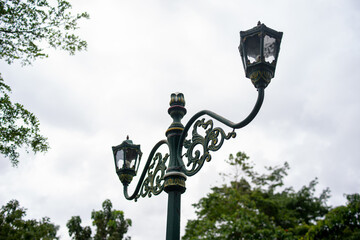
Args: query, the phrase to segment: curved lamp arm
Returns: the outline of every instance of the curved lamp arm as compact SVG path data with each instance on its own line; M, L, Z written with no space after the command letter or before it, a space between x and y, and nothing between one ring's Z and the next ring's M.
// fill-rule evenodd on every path
M195 114L188 122L185 126L183 131L180 137L177 151L178 153L178 158L179 162L182 167L183 171L187 176L191 176L197 173L201 168L203 164L204 160L210 161L211 157L210 155L204 156L196 168L189 171L186 168L184 163L181 158L182 154L182 149L184 145L186 137L190 128L194 123L197 119L204 115L207 115L215 119L229 127L235 129L243 128L247 125L255 118L261 107L264 99L264 87L259 87L261 88L257 88L258 92L258 97L254 107L249 115L245 119L238 123L234 123L231 121L211 111L207 110L203 110ZM234 132L230 133L226 136L223 130L219 128L213 130L217 131L214 133L224 135L217 147L215 142L213 142L213 149L209 149L214 151L218 150L221 146L224 139L228 139L237 135ZM206 123L202 121L201 123L202 127L207 128L210 124L212 130L212 121ZM195 145L204 143L193 143ZM198 158L199 156L195 157Z
M158 160L158 165L152 174L152 176L148 176L148 178L151 177L155 178L156 173L160 170L162 171L162 175L166 174L165 173L166 168L165 163L168 157L167 153L163 159L161 155L155 156L154 160L153 158L156 152L159 148L161 146L164 144L168 145L168 144L167 140L161 140L155 145L150 153L147 161L145 165L142 173L139 180L134 192L131 196L129 196L128 191L128 185L124 183L124 195L127 200L131 200L135 199L135 202L140 196L139 192L142 187L143 186L145 177L147 173L149 174L150 170L154 167L156 161ZM151 191L155 195L159 194L162 190L163 186L160 186L156 185L158 186L153 187L157 189L149 189L147 190L149 191L144 194L151 196ZM163 176L158 179L156 179L158 183L159 182L163 180ZM143 193L142 196L144 195Z

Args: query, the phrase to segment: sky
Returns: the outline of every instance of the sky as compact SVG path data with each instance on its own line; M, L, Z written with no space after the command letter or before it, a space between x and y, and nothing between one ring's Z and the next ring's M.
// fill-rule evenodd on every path
M203 109L211 110L235 122L241 121L251 111L258 92L245 76L238 50L239 32L253 27L260 21L269 27L284 33L275 76L266 90L264 103L257 117L246 127L237 131L237 137L225 142L222 148L214 154L211 162L205 164L199 173L186 179L187 190L182 196L181 231L182 236L187 220L196 218L192 204L210 192L210 188L224 183L220 172L232 172L224 160L232 153L244 151L256 165L257 171L263 171L264 166L281 166L286 160L291 168L284 184L297 190L318 177L317 193L328 187L331 191L330 206L337 206L346 203L344 194L360 193L360 126L360 77L356 70L360 62L360 2L356 0L338 0L218 1L212 0L186 1L165 1L71 0L74 13L88 11L91 20L83 20L77 33L88 42L88 50L72 56L59 50L48 50L49 58L35 61L31 66L21 67L19 63L9 65L0 61L0 71L6 83L12 87L12 100L23 104L40 119L41 133L48 138L51 148L47 153L34 155L22 151L19 166L14 169L8 159L0 156L0 203L4 206L10 199L17 199L22 207L28 208L27 218L39 219L47 215L59 228L60 239L70 239L65 223L73 216L81 216L83 226L91 224L91 210L100 210L104 199L110 199L115 209L123 210L126 218L133 220L128 233L134 240L165 239L167 202L167 194L140 199L136 202L125 200L121 183L116 175L111 147L120 144L128 134L135 144L141 144L143 156L139 171L141 171L153 146L165 137L165 132L172 120L167 112L171 93L184 92L187 114L183 120L184 125L194 114ZM132 191L137 179L129 186ZM216 121L216 126L227 128Z

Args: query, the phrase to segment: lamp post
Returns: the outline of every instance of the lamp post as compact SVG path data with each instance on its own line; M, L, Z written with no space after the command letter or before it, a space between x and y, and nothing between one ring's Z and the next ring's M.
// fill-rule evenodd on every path
M244 127L252 121L260 110L264 97L264 90L274 76L283 33L269 28L259 22L257 26L247 31L240 31L240 44L239 49L247 78L250 78L258 92L258 97L253 109L247 117L239 123L235 123L213 112L206 110L198 112L189 120L185 126L180 121L186 113L184 96L181 92L171 94L169 113L173 121L166 131L167 140L161 140L155 145L150 153L133 195L128 195L128 187L137 172L141 158L140 145L135 145L129 138L119 145L112 148L115 162L116 172L124 187L124 195L127 200L136 200L141 197L157 195L164 191L168 194L167 226L166 235L166 240L180 240L180 219L181 195L186 189L185 185L186 179L200 171L204 163L211 160L211 152L219 150L225 141L236 136L235 130ZM227 133L220 127L214 127L213 119L233 129L232 131ZM157 151L161 145L167 145L169 151L164 155ZM204 129L204 137L199 133L197 129ZM212 119L206 120L201 116L208 116ZM188 162L183 162L186 157Z

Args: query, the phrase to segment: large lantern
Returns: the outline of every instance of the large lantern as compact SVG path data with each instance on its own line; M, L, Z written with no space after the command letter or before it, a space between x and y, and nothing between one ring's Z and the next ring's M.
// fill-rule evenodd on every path
M275 74L275 70L278 58L279 51L280 49L280 45L283 33L282 32L278 32L270 28L265 25L258 22L257 26L249 30L240 32L240 43L239 50L241 55L244 68L247 78L250 78L252 82L256 88L264 88L268 85Z
M116 170L116 172L120 180L124 185L128 185L132 180L133 177L136 176L137 170L138 170L142 154L140 150L140 145L135 145L127 136L127 140L123 141L120 145L113 147L112 148L113 151Z

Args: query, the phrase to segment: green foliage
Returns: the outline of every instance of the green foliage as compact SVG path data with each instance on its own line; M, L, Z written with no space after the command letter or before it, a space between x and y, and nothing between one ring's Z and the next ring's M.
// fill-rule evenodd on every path
M91 239L91 228L88 226L84 227L81 227L81 220L80 216L73 216L67 223L66 225L68 229L70 237L71 236L73 236L72 239L81 240L87 240Z
M316 225L312 226L304 238L309 240L316 239L328 239L355 240L360 239L360 194L352 194L346 196L348 201L346 206L340 206L333 209L327 213L324 219L319 221Z
M329 190L325 189L319 197L315 196L316 179L310 182L308 186L304 186L297 192L292 188L287 188L283 190L277 189L283 185L283 179L287 174L289 167L287 163L280 167L267 167L267 174L260 174L255 171L246 154L239 152L236 156L230 155L228 163L234 167L236 174L226 175L232 178L231 184L212 188L211 192L197 203L193 205L196 210L197 219L188 221L185 234L183 240L208 239L288 239L299 239L305 235L308 230L315 222L326 214L329 208L326 206L326 202L329 197ZM244 177L240 177L242 172Z
M4 59L9 64L18 59L21 59L23 65L29 64L34 60L38 58L48 57L42 46L46 43L53 48L59 48L73 54L77 51L85 50L88 44L73 33L77 28L78 21L82 18L90 18L86 12L77 15L73 15L68 11L72 7L69 2L62 0L57 0L56 7L49 4L47 0L0 0L0 59Z
M13 63L16 60L20 60L22 65L26 65L39 58L48 57L43 47L50 47L67 51L72 55L77 51L85 50L88 44L73 33L78 27L78 21L83 18L89 19L89 15L86 12L74 15L70 12L71 6L69 2L62 0L56 0L53 5L46 0L0 0L0 58L9 64ZM24 106L18 103L12 104L8 94L11 90L9 86L4 83L4 81L0 75L0 149L1 154L9 158L13 166L17 166L19 157L18 147L26 146L34 152L45 152L50 148L45 138L39 134L39 122L35 115L24 108Z
M26 214L26 210L20 207L18 200L12 200L1 208L0 215L0 239L14 240L23 239L41 239L46 240L59 239L56 235L59 227L50 222L50 218L45 217L38 221L34 219L28 220L24 220L23 218Z
M95 211L92 212L91 217L93 221L93 225L96 226L96 233L94 237L95 240L107 239L109 240L122 239L128 230L132 223L130 219L125 219L123 211L116 210L112 210L112 204L110 200L105 200L102 205L103 210ZM125 239L130 239L129 237Z
M96 228L96 232L93 238L95 240L103 240L105 239L110 240L121 239L130 240L131 238L125 235L132 223L130 219L125 219L123 211L116 210L112 210L112 204L110 200L105 200L102 205L103 209L98 211L92 210L91 217L93 221L92 223ZM91 239L91 230L89 226L84 228L80 226L81 220L79 216L77 216L72 218L68 221L67 226L69 231L69 235L75 240L87 240Z
M18 103L12 103L8 94L11 92L11 88L5 84L0 73L0 133L0 153L9 158L14 167L17 165L19 156L18 148L25 146L27 151L30 147L34 153L48 151L49 146L46 138L40 135L39 122L35 115L24 108L24 106Z

